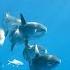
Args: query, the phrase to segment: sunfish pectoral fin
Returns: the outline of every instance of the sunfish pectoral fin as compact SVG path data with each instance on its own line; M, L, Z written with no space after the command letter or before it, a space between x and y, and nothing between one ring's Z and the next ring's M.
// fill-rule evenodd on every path
M35 32L37 32L37 29L35 29Z
M21 25L25 25L26 23L26 22L21 12L20 16L21 20Z
M39 53L39 50L37 45L36 43L35 49L35 53Z

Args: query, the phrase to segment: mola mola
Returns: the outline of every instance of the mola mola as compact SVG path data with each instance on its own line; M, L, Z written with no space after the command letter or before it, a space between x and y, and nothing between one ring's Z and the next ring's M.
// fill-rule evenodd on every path
M55 56L53 55L48 54L46 55L40 55L34 56L36 57L32 59L30 66L30 70L50 70L54 68L59 64L60 64L61 60Z
M22 14L20 14L20 19L16 18L12 16L7 13L6 14L6 20L9 24L10 22L10 24L13 28L9 31L10 33L9 37L11 41L12 45L11 49L12 47L12 50L14 46L17 42L21 43L20 42L25 40L26 39L30 40L32 38L38 38L44 36L47 31L47 27L42 24L41 24L37 22L26 22Z
M36 37L34 38L42 36L47 32L47 27L40 23L36 22L26 22L22 14L20 14L20 19L14 17L7 13L6 14L6 21L12 25L13 26L17 26L17 28L20 33L23 37L28 37L29 38L34 37L32 38Z
M44 52L47 50L45 48L38 45L27 45L29 46L25 46L23 53L24 58L29 62L29 66L30 70L50 70L56 67L57 65L61 63L61 61L58 57L54 55L48 54L48 52Z

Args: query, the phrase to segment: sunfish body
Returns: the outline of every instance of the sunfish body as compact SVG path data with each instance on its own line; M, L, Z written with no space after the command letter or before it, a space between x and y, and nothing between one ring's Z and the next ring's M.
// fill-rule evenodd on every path
M37 22L26 22L22 14L20 14L20 19L14 17L7 13L6 14L6 20L9 24L10 22L12 26L17 26L17 28L19 31L19 32L23 37L34 38L43 36L47 31L47 27L42 24L41 24Z
M43 55L40 56L40 55L36 56L34 59L32 59L32 62L30 66L30 70L51 70L56 67L58 64L60 64L61 60L54 56L53 54L52 56L51 55L45 55L43 56ZM50 57L51 56L51 57Z
M11 16L8 14L6 14L6 20L10 20L8 22L10 23L11 21L11 25L15 27L12 29L11 28L10 35L11 36L9 36L11 40L12 46L14 46L17 41L20 42L22 41L19 41L19 39L23 41L26 39L32 40L30 39L32 38L36 38L44 36L47 31L47 27L42 24L41 24L37 22L26 22L22 14L20 14L20 19L15 18ZM21 21L18 21L19 20Z
M23 37L32 38L37 38L42 36L47 32L47 28L43 25L37 22L26 22L28 23L23 26L21 25L19 28L19 30L21 34Z
M61 61L57 56L48 54L49 53L45 52L47 50L42 47L37 45L33 45L32 47L25 47L24 52L23 50L23 55L25 59L29 62L30 70L50 70L54 68L59 64L61 63ZM31 46L31 45L30 44L30 46Z

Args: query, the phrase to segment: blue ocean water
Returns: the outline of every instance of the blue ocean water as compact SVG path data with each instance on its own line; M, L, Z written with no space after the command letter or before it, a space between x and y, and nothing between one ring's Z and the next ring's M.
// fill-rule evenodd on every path
M0 27L1 27L5 29L7 28L7 24L4 21L4 17L6 12L8 12L17 17L19 17L19 14L22 13L23 13L24 17L25 17L26 21L34 21L39 22L47 26L48 30L48 31L45 36L37 40L36 41L37 44L41 45L46 48L47 48L49 53L56 55L60 58L61 58L62 61L60 65L58 66L57 66L56 70L64 70L68 69L68 70L70 69L69 65L70 67L70 54L69 56L70 50L70 46L69 48L70 44L70 0L0 0ZM14 67L10 65L7 65L9 59L10 60L11 60L15 58L22 61L24 64L24 66L19 66L19 70L29 70L28 64L24 59L22 54L23 48L24 48L22 44L20 45L16 45L16 46L13 51L12 53L10 50L10 43L8 39L8 37L7 37L3 46L1 47L0 48L0 70L16 70L17 68L18 67Z

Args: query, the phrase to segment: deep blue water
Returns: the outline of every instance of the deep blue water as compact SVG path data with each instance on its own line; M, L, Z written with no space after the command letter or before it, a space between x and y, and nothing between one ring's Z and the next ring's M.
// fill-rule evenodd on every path
M49 53L57 55L60 59L61 58L62 61L60 65L58 66L57 66L56 70L68 70L66 69L70 70L70 53L69 55L70 51L70 0L0 0L0 27L1 27L5 29L7 28L7 26L5 22L4 21L5 13L8 12L17 17L19 17L19 14L22 13L23 13L24 17L25 17L26 21L34 21L39 22L47 26L48 30L47 34L43 37L37 40L36 41L37 44L42 45L42 46L47 48ZM21 45L16 46L13 51L12 53L10 50L10 43L8 39L8 37L7 37L3 46L1 47L0 48L0 67L3 70L16 70L16 67L12 67L10 64L8 67L7 62L9 58L10 60L14 58L15 58L24 62L24 66L19 67L19 69L24 70L28 70L29 68L28 69L28 64L23 58L22 52L23 50L23 46ZM3 69L1 66L1 65L4 65Z

